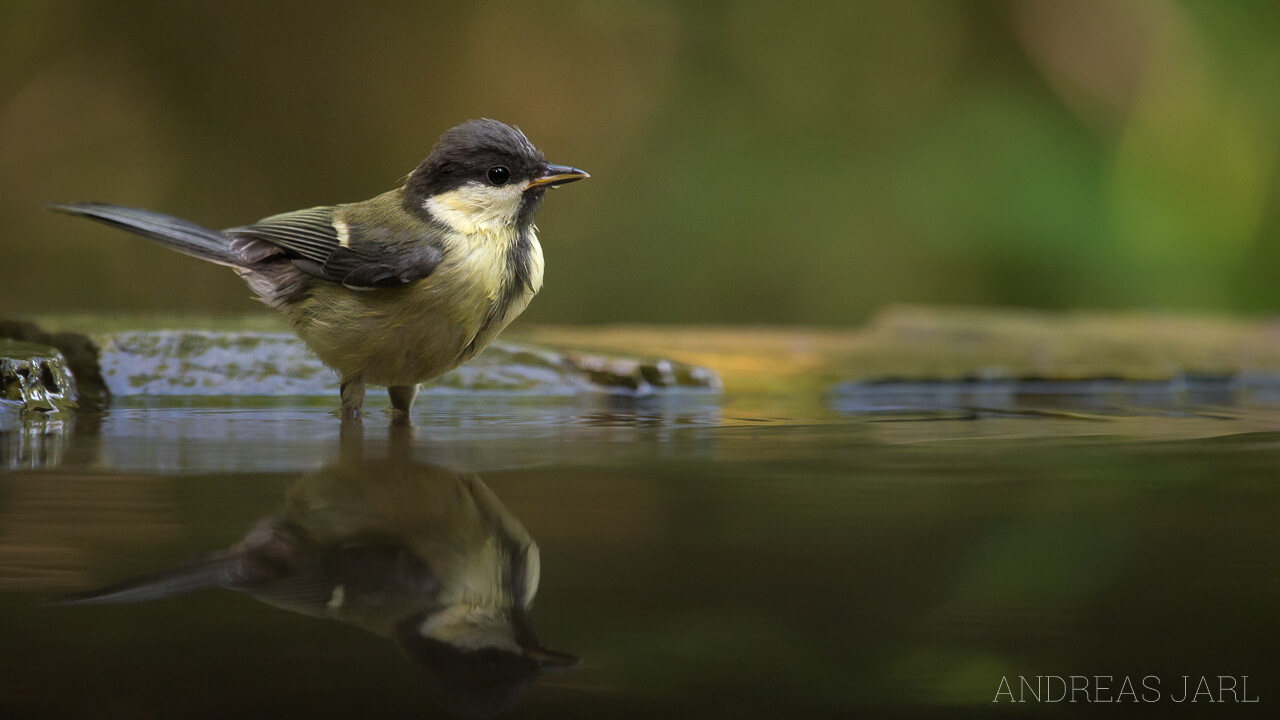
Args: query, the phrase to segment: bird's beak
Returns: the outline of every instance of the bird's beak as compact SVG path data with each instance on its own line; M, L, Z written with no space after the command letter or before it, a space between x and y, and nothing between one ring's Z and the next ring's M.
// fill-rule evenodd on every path
M542 670L554 669L565 669L575 667L579 662L578 658L568 654L543 648L525 648L523 651L525 656L536 661Z
M530 182L526 189L531 189L546 186L554 187L590 177L587 172L569 166L548 164L543 166L540 173Z

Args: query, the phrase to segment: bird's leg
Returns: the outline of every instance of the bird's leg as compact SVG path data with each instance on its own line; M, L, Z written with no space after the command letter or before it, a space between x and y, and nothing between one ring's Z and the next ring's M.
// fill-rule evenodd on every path
M365 383L362 375L357 375L349 378L344 378L340 386L341 403L340 416L344 419L359 419L365 395Z
M392 417L388 427L388 448L386 458L395 464L408 467L413 465L414 440L416 431L408 416L397 412Z
M392 413L408 415L410 411L419 389L419 384L408 385L392 386L388 387L388 393L393 411Z
M363 423L357 418L350 418L343 416L341 422L339 436L339 460L346 461L359 462L363 457L364 446L363 439Z

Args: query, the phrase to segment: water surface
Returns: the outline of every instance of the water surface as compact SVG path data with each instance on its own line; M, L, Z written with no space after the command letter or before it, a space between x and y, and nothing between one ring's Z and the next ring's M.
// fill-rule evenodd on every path
M47 601L154 572L236 543L260 520L278 513L302 486L363 452L371 469L359 482L382 483L387 462L475 474L541 546L541 587L530 617L541 643L581 659L573 670L547 673L529 686L513 717L930 716L978 712L1194 711L1207 717L1265 711L1280 698L1280 488L1280 410L1265 405L1051 410L863 406L834 396L821 403L777 397L560 400L432 397L415 409L415 428L396 428L376 405L359 432L342 428L326 403L221 405L208 400L126 405L95 415L21 421L5 416L0 486L0 717L437 716L438 710L419 667L393 642L359 627L273 607L243 593L215 589L137 604L61 607ZM1151 703L993 703L1003 678L1074 675L1159 678L1161 696ZM1247 676L1249 704L1175 704L1185 677Z

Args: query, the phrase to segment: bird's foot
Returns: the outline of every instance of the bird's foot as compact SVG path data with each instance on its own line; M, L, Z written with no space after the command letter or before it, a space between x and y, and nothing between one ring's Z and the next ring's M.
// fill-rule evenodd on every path
M340 418L344 421L359 421L362 415L361 411L365 395L365 384L362 376L356 377L344 380L340 385L341 406L338 412Z

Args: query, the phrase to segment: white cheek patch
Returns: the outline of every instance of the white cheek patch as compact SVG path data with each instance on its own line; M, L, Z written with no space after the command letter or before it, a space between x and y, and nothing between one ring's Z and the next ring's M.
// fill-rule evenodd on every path
M447 643L457 648L468 651L486 648L495 648L515 652L520 649L514 638L515 634L504 614L495 607L470 607L456 604L431 615L419 625L418 632L423 636Z
M527 609L531 607L536 596L540 582L540 553L536 545L531 545L527 553L525 560L524 595L520 600L523 607Z
M459 188L430 197L423 204L424 209L458 233L469 234L508 231L514 226L522 201L525 184L514 184L496 187L478 183L469 183Z

